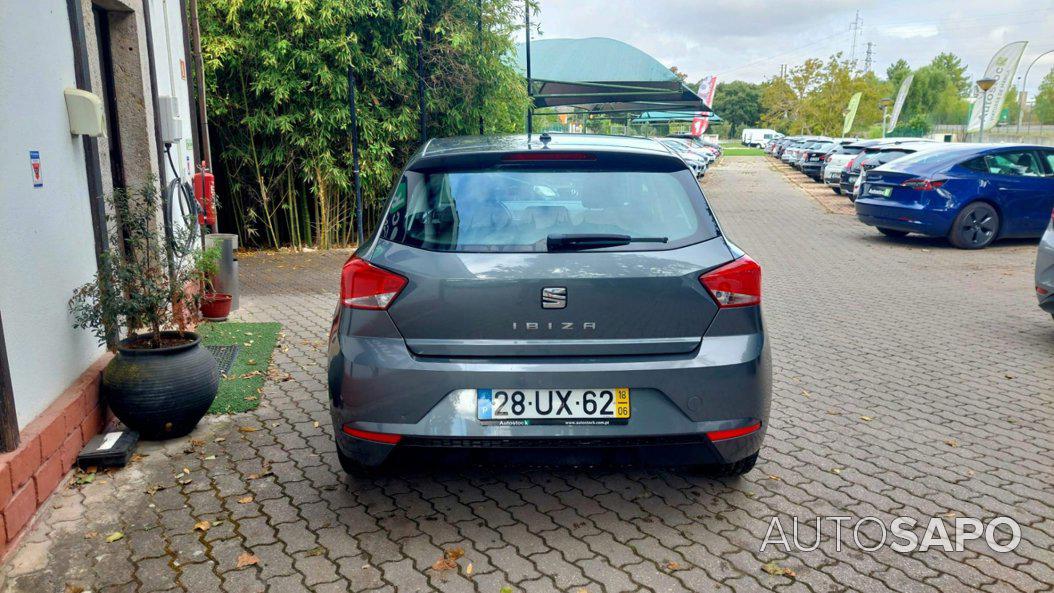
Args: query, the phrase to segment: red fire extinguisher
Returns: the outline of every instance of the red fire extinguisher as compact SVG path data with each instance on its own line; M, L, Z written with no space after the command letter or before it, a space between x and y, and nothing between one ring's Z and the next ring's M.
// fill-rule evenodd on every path
M199 215L199 224L206 225L214 232L216 232L216 213L214 201L214 195L215 177L208 169L205 161L202 161L199 171L193 177L193 185L195 197L200 210Z

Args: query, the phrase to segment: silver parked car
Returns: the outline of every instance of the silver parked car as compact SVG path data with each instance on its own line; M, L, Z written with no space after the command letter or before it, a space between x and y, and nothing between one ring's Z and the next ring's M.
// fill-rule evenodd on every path
M1035 280L1035 288L1040 308L1054 316L1054 211L1052 211L1051 220L1048 224L1039 245L1036 263Z
M640 138L545 134L530 140L524 136L433 139L412 156L393 191L380 227L343 267L339 302L329 337L329 389L338 456L349 473L381 464L394 455L449 450L502 463L526 455L560 463L587 463L599 456L611 461L700 466L723 475L739 475L753 468L768 424L771 384L769 347L761 316L761 267L725 238L696 180L682 159L658 142Z

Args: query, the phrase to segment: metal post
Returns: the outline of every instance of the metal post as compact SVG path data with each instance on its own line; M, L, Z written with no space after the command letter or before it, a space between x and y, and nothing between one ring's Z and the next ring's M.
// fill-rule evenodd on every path
M419 128L420 140L423 144L428 138L427 131L427 115L425 89L424 49L424 41L423 43L424 30L422 29L421 34L418 39L417 44L417 56L418 60L417 67L418 82L419 102Z
M349 63L348 74L349 98L349 105L351 121L351 135L353 170L353 177L355 192L355 216L357 244L361 246L364 240L363 219L363 209L361 189L361 179L359 157L356 97L357 92L354 66Z
M887 105L883 103L882 108L882 138L886 138L887 118L887 109L888 109Z
M986 116L987 94L987 90L982 90L982 109L980 121L979 130L978 142L981 143L983 142L983 138L984 128Z
M189 0L191 27L191 41L193 46L194 62L194 74L196 81L201 145L202 154L209 170L213 169L209 136L204 73L200 33L200 25L197 0Z
M1019 118L1017 128L1018 135L1020 134L1025 104L1024 98L1025 94L1025 90L1027 87L1027 77L1033 65L1039 61L1043 57L1054 52L1054 50L1049 50L1038 55L1030 64L1026 70L1022 80L1021 91L1021 103L1019 113ZM1031 124L1031 118L1030 116L1029 127Z
M483 31L483 0L478 0L477 5L478 11L477 32L479 44L479 50L481 58L484 54ZM479 133L481 136L485 134L483 113L484 107L484 98L481 91L478 98L480 111L479 120Z
M526 41L525 45L526 59L526 74L527 92L529 100L527 110L526 127L527 139L529 143L532 133L533 97L532 85L531 62L531 48L530 43L531 39L530 22L530 0L525 0L525 29Z

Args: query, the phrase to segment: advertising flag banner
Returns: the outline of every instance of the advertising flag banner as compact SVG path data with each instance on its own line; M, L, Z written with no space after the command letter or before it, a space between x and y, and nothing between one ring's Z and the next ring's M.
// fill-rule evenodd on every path
M888 125L887 132L892 132L896 126L911 85L913 81L914 73L907 76L901 83L898 93Z
M717 82L717 76L705 76L700 81L697 95L712 111ZM702 136L708 128L709 118L704 116L695 120L701 120L698 125L693 120L692 131L692 136Z
M981 118L984 110L984 119L983 126L985 130L991 129L997 122L1007 93L1017 69L1018 64L1028 42L1023 40L1005 45L992 58L985 72L985 78L996 79L995 84L985 93L979 93L971 111L967 132L977 132L981 130L982 123Z
M847 136L853 125L860 101L862 96L862 92L856 92L851 98L848 104L845 116L843 127L842 136Z
M701 137L706 131L708 124L708 118L704 116L697 116L693 118L691 129L691 135L697 137Z

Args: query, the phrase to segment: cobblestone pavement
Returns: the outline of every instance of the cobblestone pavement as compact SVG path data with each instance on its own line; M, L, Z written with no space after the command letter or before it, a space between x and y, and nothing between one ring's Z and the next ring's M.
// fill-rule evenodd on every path
M1036 308L1030 284L1035 247L1029 242L1000 243L982 252L957 251L941 241L910 237L894 241L816 204L763 158L727 158L703 183L727 233L765 266L766 312L773 342L775 393L769 437L756 470L741 480L715 481L676 471L600 469L512 470L449 467L373 480L344 478L334 455L325 401L323 340L336 299L339 267L348 254L255 255L242 258L243 319L281 321L286 333L275 363L291 380L266 385L261 409L253 413L209 420L189 440L142 446L145 458L110 476L57 493L5 570L7 591L63 591L67 584L99 591L445 591L491 593L507 591L812 591L1050 591L1054 582L1054 394L1054 322ZM1021 524L1021 543L1012 553L994 553L973 540L961 551L894 552L887 546L864 554L843 531L838 552L832 523L823 523L823 543L813 551L758 550L773 518L837 516L917 519L1009 516ZM431 568L446 552L456 568ZM815 531L806 526L799 538L810 542ZM863 543L878 534L868 522ZM125 538L105 543L114 530Z

